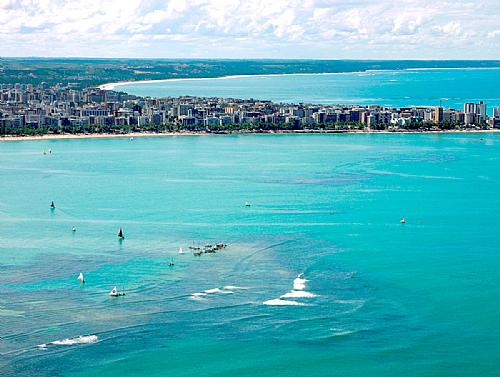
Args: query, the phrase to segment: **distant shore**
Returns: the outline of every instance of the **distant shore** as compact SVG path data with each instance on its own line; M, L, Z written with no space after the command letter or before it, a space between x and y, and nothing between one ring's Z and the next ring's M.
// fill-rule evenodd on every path
M433 68L414 68L392 69L370 69L358 71L327 72L285 73L253 74L230 75L226 75L211 77L199 77L171 78L157 79L135 80L105 83L97 87L103 90L115 90L115 88L131 84L143 84L167 82L188 81L195 81L218 80L257 77L295 76L328 75L368 74L372 73L395 72L399 71L440 70L484 70L499 69L500 67L481 67L447 68L445 67L441 68L435 67Z
M211 77L196 77L174 78L158 79L136 80L106 83L98 86L101 90L115 90L116 87L132 84L143 84L167 82L188 81L197 81L220 80L243 78L264 77L289 76L321 75L329 75L352 74L358 74L374 72L378 72L391 71L389 70L367 70L363 71L334 72L289 73L260 74L227 75Z
M429 131L389 131L385 130L377 131L347 130L327 130L323 131L313 130L281 131L271 132L230 132L224 133L202 132L164 132L166 133L144 132L117 134L113 133L91 134L56 134L25 136L0 136L0 142L19 141L42 140L73 139L113 138L157 137L194 136L217 136L240 135L313 135L338 134L471 134L475 133L480 134L495 133L499 133L500 129L489 129L487 130L453 130L439 131L435 130Z

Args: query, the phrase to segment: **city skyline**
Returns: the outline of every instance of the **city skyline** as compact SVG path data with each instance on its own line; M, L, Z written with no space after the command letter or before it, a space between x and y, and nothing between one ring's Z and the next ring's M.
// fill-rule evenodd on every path
M3 47L1 55L7 57L95 57L148 58L242 58L335 59L500 59L500 26L498 21L500 14L500 4L492 0L447 2L433 2L428 0L372 3L366 0L345 2L322 0L265 2L261 1L192 0L150 1L133 0L125 1L112 0L105 3L91 0L84 3L56 1L0 0L0 42Z
M0 135L32 133L44 134L63 133L94 133L143 131L168 132L174 131L215 133L223 131L263 132L273 130L355 130L424 131L450 129L492 129L500 126L500 118L496 115L487 117L487 103L465 102L462 110L437 106L418 106L398 107L374 105L309 104L279 103L254 99L238 99L214 97L196 97L190 96L157 98L136 96L125 93L89 87L82 90L76 90L70 86L41 84L0 84ZM500 107L493 107L493 114L500 112Z

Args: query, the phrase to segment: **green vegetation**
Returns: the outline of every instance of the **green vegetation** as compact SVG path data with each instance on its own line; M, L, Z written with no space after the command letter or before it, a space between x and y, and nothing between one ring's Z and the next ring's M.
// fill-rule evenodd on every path
M45 82L50 85L61 83L65 86L69 84L76 88L81 88L98 85L109 82L196 77L216 77L232 75L339 72L348 72L370 70L415 68L494 67L500 66L500 61L368 61L346 60L206 60L130 59L74 59L52 58L0 58L0 83L25 83L38 84Z
M292 132L332 132L365 131L369 130L376 131L391 130L390 125L379 123L370 128L359 122L343 122L318 124L314 123L308 124L276 123L261 122L249 123L230 123L222 125L213 125L209 127L201 125L182 126L173 119L167 123L159 125L146 125L139 127L135 125L90 125L72 126L68 125L58 126L47 126L36 128L29 127L15 128L0 128L0 135L25 136L31 136L53 134L118 134L146 132L159 133L177 132L210 133L247 133ZM396 131L421 132L436 130L468 129L463 124L452 122L442 122L438 124L431 122L418 123L413 121L408 127L399 126ZM481 129L487 129L487 123L479 125Z

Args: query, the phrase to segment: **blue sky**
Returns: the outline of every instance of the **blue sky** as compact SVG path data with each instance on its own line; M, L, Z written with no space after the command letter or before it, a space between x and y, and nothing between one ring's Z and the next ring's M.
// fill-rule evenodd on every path
M500 59L500 0L467 1L411 0L394 1L356 0L348 1L326 0L168 0L70 0L0 0L0 56L137 57L190 58L304 58L327 59Z

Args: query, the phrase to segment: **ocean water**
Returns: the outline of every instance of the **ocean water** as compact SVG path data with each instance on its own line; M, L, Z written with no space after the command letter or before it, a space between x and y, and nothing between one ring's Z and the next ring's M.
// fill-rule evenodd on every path
M398 107L405 106L436 106L441 104L446 107L462 109L464 102L475 102L484 101L489 107L489 114L493 106L500 106L500 68L476 69L472 67L462 69L429 69L387 70L350 73L260 76L246 76L223 78L176 80L153 82L141 82L119 85L114 89L142 96L177 96L188 95L212 97L250 98L294 103L305 102L320 104L375 104Z
M499 232L500 134L452 134L277 135L205 136L29 141L0 143L0 375L5 376L349 376L500 376L500 236ZM197 257L188 252L189 245L222 242L229 244L222 252ZM107 296L114 285L127 294L121 298ZM126 238L120 243L115 233L122 226ZM87 282L82 286L75 278L83 271ZM187 252L179 256L179 246ZM53 200L57 209L49 210ZM50 148L53 154L41 154Z

